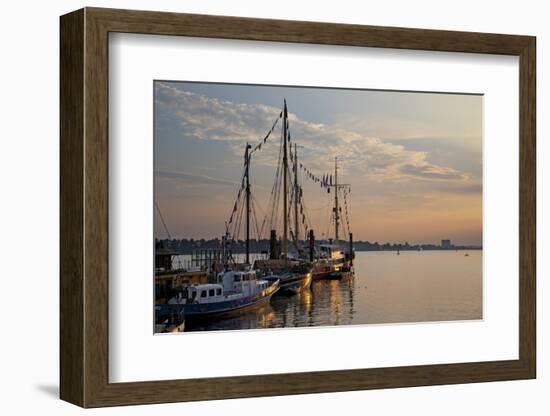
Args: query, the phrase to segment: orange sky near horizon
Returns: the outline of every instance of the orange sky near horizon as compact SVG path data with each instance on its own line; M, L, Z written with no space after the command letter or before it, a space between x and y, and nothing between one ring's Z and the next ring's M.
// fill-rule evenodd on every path
M271 87L175 82L156 82L155 89L155 196L173 238L221 238L241 181L244 146L246 142L256 144L264 137L281 110L283 98L289 103L289 122L293 140L299 144L299 160L317 175L333 172L334 156L340 160L339 180L352 186L349 198L350 221L355 240L384 243L439 244L442 239L449 239L457 245L482 245L482 95L468 95ZM278 154L278 144L272 138L253 159L252 186L259 212L266 212ZM308 214L317 239L333 235L326 212L332 197L300 172ZM164 229L155 213L155 237L166 238ZM269 238L269 231L261 237Z

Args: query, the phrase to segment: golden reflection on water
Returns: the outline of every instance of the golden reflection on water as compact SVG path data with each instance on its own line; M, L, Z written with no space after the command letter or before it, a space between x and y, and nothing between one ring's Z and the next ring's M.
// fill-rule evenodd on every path
M310 289L302 291L294 295L278 295L273 297L269 305L233 318L214 321L189 328L185 330L223 330L346 325L355 324L392 323L482 319L482 251L470 251L466 257L463 252L447 251L402 252L399 257L392 252L358 252L355 261L355 274L346 276L339 280L325 280L313 281Z

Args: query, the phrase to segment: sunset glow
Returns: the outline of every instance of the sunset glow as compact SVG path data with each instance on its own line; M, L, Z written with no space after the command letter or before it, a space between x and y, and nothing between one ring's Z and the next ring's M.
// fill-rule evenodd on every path
M381 242L438 243L443 239L451 239L455 244L478 245L482 244L482 95L471 95L217 84L156 81L154 87L155 198L172 238L210 239L222 236L240 183L245 145L259 143L280 113L285 97L288 104L290 130L293 142L298 144L298 159L312 172L321 175L333 169L334 158L338 156L340 181L351 185L349 208L354 239ZM274 143L267 142L252 160L252 187L260 212L267 209L278 153L279 134L276 130ZM326 190L301 175L301 182L310 220L319 238L328 233L328 211L330 203ZM159 216L155 212L155 237L167 237Z

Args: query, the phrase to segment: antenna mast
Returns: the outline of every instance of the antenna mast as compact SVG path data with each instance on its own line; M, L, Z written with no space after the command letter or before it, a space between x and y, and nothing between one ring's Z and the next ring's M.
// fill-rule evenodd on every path
M245 184L246 206L246 258L245 263L250 265L250 188L249 171L250 161L249 150L251 147L247 141L245 151Z
M293 165L294 171L294 210L295 224L294 237L296 249L298 250L299 234L298 206L299 198L298 174L297 146L294 142L294 167Z
M334 200L335 205L334 209L335 219L335 242L337 243L339 239L339 222L340 218L339 214L338 187L338 176L337 157L335 157L335 183L334 188L335 202Z
M287 111L286 98L284 102L283 135L283 212L283 219L284 225L282 246L282 250L283 258L287 259L288 257L288 189L287 179L288 175L288 156L287 141L288 137L287 128L287 120L288 116Z

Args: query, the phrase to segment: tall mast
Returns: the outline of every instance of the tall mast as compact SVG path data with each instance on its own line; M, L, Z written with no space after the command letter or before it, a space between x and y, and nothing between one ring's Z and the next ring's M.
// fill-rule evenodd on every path
M351 186L348 184L338 184L338 170L337 157L335 157L334 183L332 183L332 175L330 175L330 182L326 185L334 189L334 206L333 208L335 224L335 242L338 242L339 238L340 216L340 209L339 205L338 192L340 188L343 188Z
M247 141L245 151L245 184L246 206L246 258L245 263L250 265L250 188L249 171L250 161L249 150L251 147Z
M288 118L287 110L286 99L284 100L283 125L283 192L283 218L284 226L282 246L282 250L283 258L288 258L288 199L287 201L288 193L288 186L287 182L288 170L288 158L287 141L288 137L287 130L287 116Z
M299 196L298 175L297 145L294 142L294 167L293 165L294 171L294 212L295 222L294 239L296 248L298 251L299 232L298 209Z
M338 192L338 176L337 157L335 157L335 182L334 186L335 204L334 210L335 216L335 242L337 243L339 239L339 219L340 221L339 213Z

